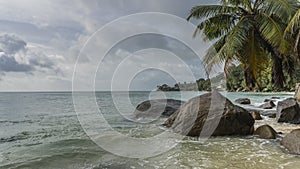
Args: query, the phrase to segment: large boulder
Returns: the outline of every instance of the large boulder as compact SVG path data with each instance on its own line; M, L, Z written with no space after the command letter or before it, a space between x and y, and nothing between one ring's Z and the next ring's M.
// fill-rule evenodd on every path
M276 106L274 102L273 101L270 101L266 102L263 104L259 106L259 108L266 109L272 109Z
M299 105L294 98L290 98L288 99L287 99L278 103L277 109L277 113L276 117L278 122L283 123L283 122L287 123L296 124L300 124L300 109Z
M271 126L267 125L264 125L259 127L255 130L254 135L258 135L260 137L258 138L267 139L276 139L277 133Z
M254 120L249 112L243 108L235 105L229 100L219 93L215 91L214 92L205 94L191 99L186 103L169 118L164 124L167 127L171 128L175 132L183 135L195 137L223 136L228 135L248 135L253 133L254 127Z
M251 100L247 98L242 98L235 100L235 102L241 104L246 105L251 104Z
M288 134L282 139L281 143L289 152L293 154L297 154L300 155L300 129L296 129L298 130L293 130L292 132Z
M157 99L155 100L148 100L141 103L136 107L136 109L133 114L133 118L143 120L147 120L145 121L156 119L159 117L168 117L172 115L175 111L179 109L181 105L185 103L185 102L179 100L169 99Z

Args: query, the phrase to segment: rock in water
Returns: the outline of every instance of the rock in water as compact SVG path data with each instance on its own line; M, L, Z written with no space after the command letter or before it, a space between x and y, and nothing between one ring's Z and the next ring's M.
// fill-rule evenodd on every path
M251 112L251 114L254 120L262 120L262 118L259 112Z
M255 130L254 135L258 135L260 137L258 138L267 139L276 139L277 132L270 126L268 125L264 125L259 127Z
M276 114L272 114L267 117L271 118L276 118Z
M251 100L247 98L242 98L238 99L234 102L245 105L251 104Z
M266 109L272 109L276 106L274 102L273 101L269 101L265 103L260 106L259 107L259 108Z
M297 154L300 155L300 129L296 129L298 130L293 130L292 132L288 134L282 139L281 143L289 152L293 154Z
M169 99L158 99L156 100L148 100L141 103L137 106L135 111L134 111L133 115L135 119L149 119L147 120L155 119L159 117L168 117L172 115L175 111L179 109L181 105L185 103L185 102L179 100Z
M299 101L300 103L300 83L297 83L296 86L295 97L298 103Z
M291 98L287 99L278 103L277 109L277 113L276 117L278 122L282 123L282 122L294 124L300 124L300 109L299 105L294 98Z
M254 127L254 120L251 115L248 111L240 107L235 105L221 94L217 92L213 92L211 93L205 94L191 99L186 103L169 118L164 124L167 127L171 128L177 133L188 136L197 137L221 136L230 135L248 135L253 133Z

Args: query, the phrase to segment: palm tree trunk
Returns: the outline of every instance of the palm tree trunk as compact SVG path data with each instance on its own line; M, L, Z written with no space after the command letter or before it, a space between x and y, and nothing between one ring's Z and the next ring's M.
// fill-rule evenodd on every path
M252 90L255 86L256 82L255 84L254 74L253 76L253 72L251 69L250 70L248 65L245 65L244 72L245 79L246 85L249 90Z
M275 54L277 55L272 54L273 60L273 66L272 70L273 68L272 75L272 82L277 90L282 91L284 87L284 83L285 79L283 71L283 60L281 56L279 55L281 54Z

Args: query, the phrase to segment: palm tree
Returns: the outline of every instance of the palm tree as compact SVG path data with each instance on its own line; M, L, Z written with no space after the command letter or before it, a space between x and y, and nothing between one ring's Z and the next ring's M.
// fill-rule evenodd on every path
M206 35L205 40L210 41L214 41L214 43L208 51L205 57L204 61L209 72L213 66L217 64L225 64L224 68L225 74L234 61L239 61L244 67L244 74L246 83L249 89L253 89L255 86L259 87L257 80L258 74L265 66L268 62L269 58L273 60L273 84L279 88L283 88L284 80L283 63L285 59L280 49L284 49L287 43L284 37L284 32L286 25L286 21L290 20L292 13L296 10L297 0L221 0L221 5L204 5L193 7L187 20L193 19L201 19L194 36L196 36L200 30Z

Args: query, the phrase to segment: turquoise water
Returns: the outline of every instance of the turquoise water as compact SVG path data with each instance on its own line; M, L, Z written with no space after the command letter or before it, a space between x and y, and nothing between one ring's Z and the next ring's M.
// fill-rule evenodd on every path
M132 159L118 156L111 153L107 152L95 144L85 133L79 122L73 105L72 94L67 92L57 93L0 93L0 168L6 169L23 168L33 169L38 168L48 169L57 168L71 169L76 168L84 169L111 168L119 168L123 169L132 168L298 168L300 165L300 160L299 156L290 155L285 152L284 148L280 147L278 140L262 140L251 136L242 138L232 137L222 137L212 138L203 143L196 140L187 138L183 140L178 140L178 145L171 150L157 156L144 159ZM163 131L159 125L163 120L159 120L150 124L137 124L125 119L117 112L122 111L123 115L130 115L132 111L125 101L126 93L123 92L115 93L116 102L113 102L111 97L110 92L96 92L96 100L102 113L105 118L114 129L122 134L134 137L150 137L158 134ZM278 96L282 99L293 96L291 93L226 93L225 95L232 100L243 97L248 97L256 104L263 102L265 99L274 96ZM265 120L256 123L256 126L263 124L269 124L279 131L287 132L300 126L281 124L277 124L273 119L265 118ZM187 100L202 93L194 92L171 92L166 94L167 98ZM149 92L130 92L130 99L133 106L135 106L140 102L149 99ZM83 103L87 102L91 99L84 92L80 97ZM161 98L161 93L151 93L151 98ZM122 109L118 111L113 103L118 103ZM88 107L85 108L88 112Z

